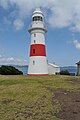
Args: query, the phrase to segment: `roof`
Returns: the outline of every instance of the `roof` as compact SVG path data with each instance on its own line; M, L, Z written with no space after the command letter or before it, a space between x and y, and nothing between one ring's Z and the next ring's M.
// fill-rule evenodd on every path
M56 68L60 68L60 67L54 64L49 63L47 64Z
M80 65L80 61L75 64Z
M34 12L32 13L35 14L42 14L43 16L43 13L40 8L36 8Z
M35 12L36 11L41 11L41 9L40 8L36 8Z

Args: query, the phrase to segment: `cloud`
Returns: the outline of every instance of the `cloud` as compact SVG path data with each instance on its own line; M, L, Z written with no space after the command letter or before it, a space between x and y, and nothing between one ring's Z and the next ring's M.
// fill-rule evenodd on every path
M0 55L0 59L2 56L3 55Z
M24 26L24 22L22 20L18 19L16 19L13 24L15 25L13 26L17 29L15 30L22 30Z
M6 18L8 17L4 17L3 20L5 25L11 25L11 21Z
M8 61L12 61L16 60L12 57L5 59Z
M19 18L24 21L27 17L28 16L30 15L31 11L37 7L40 7L45 8L45 11L44 11L47 15L46 19L50 26L54 27L55 28L62 28L67 27L71 30L73 31L80 32L80 0L0 0L0 6L1 6L5 9L9 9L10 7L15 6L15 8L13 12L15 11L19 11L17 12L15 12L17 17L16 19ZM24 27L24 23L19 21L19 24L17 20L16 21L15 19L14 24L17 30L22 29L20 28Z
M0 55L0 65L8 65L8 64L12 65L10 64L15 65L27 65L27 60L25 60L17 58L11 57L7 57Z
M8 7L9 0L0 0L0 6L1 6L5 9L9 8Z
M78 40L74 40L73 42L76 48L76 49L80 50L80 42Z

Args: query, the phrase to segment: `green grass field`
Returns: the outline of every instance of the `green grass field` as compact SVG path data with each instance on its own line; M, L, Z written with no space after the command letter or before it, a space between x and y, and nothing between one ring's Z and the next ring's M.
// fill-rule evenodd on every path
M55 115L60 111L61 111L61 106L58 100L54 100L54 95L55 97L54 91L58 89L63 89L69 91L75 91L79 89L80 89L80 84L77 82L74 83L73 80L77 79L75 80L79 81L80 79L80 77L75 77L65 76L55 75L43 77L31 77L25 75L21 76L0 76L0 120L62 120Z

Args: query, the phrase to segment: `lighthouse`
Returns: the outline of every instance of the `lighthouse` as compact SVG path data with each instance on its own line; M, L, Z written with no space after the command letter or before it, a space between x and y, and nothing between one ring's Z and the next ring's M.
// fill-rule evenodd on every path
M46 52L45 37L45 33L47 32L47 28L46 30L44 20L44 15L42 11L41 12L40 8L38 8L33 12L32 17L32 21L31 25L29 29L29 32L31 36L30 52L29 64L28 71L28 75L33 76L41 76L48 75L48 69L46 56Z

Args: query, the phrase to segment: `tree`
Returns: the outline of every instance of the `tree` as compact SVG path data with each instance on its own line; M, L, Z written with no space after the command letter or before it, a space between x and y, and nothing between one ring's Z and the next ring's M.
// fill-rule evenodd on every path
M67 70L62 70L61 72L60 70L60 75L70 75L69 71Z
M4 66L4 65L0 67L0 74L3 75L22 75L23 73L14 67L12 66Z

